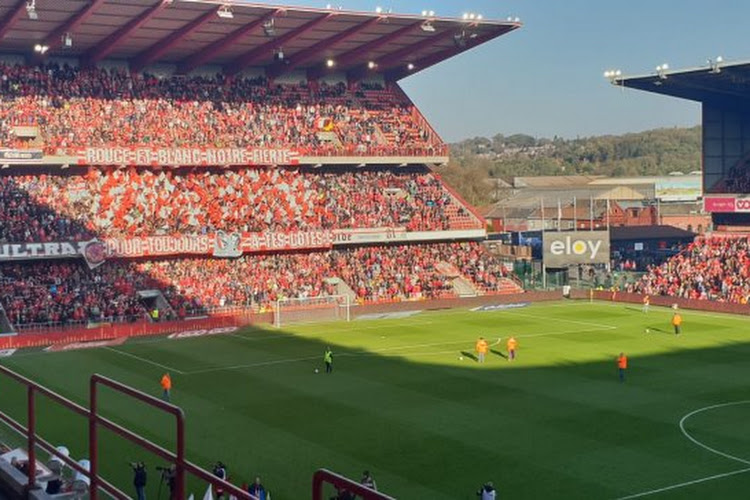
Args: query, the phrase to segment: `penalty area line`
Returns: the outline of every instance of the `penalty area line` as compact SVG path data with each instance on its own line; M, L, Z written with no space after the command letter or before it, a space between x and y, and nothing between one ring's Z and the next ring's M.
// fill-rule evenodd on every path
M745 473L750 472L750 467L746 468L693 480L668 486L634 494L617 498L616 500L628 500L647 496L684 487L724 478Z
M136 355L107 346L102 348L104 349L113 352L123 356L129 357L148 364L162 368L170 372L176 373L185 376L186 372L177 369L173 367L156 362Z

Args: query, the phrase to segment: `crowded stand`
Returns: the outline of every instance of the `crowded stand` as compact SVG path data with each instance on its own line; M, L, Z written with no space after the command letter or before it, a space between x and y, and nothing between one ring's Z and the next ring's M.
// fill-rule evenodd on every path
M661 265L650 267L647 274L629 290L645 294L677 297L686 299L711 300L724 302L746 304L750 298L750 260L749 251L750 245L747 237L732 238L710 237L697 239L682 252Z
M10 322L18 327L27 327L37 325L61 325L92 322L122 322L143 319L147 311L137 298L135 291L151 287L147 277L136 272L134 264L121 263L111 266L103 266L90 271L83 263L68 261L47 261L31 263L0 264L0 301Z
M350 90L345 84L307 83L284 85L271 84L265 77L166 77L132 74L124 70L91 68L83 69L53 64L37 67L0 64L0 146L22 148L37 144L15 134L16 126L37 127L42 148L48 155L73 154L81 147L141 147L290 148L308 156L349 155L368 155L383 156L444 154L445 149L433 132L424 127L413 104L393 91L370 84L365 91Z
M0 242L42 242L66 239L82 241L94 237L126 237L183 234L210 234L219 230L246 232L395 227L402 227L409 231L449 230L481 227L481 222L470 214L426 167L382 168L338 168L332 169L305 167L275 168L251 167L240 169L154 170L130 168L118 170L90 168L85 175L35 174L0 176L0 202L5 208L0 215Z
M374 303L456 297L452 282L455 273L445 271L444 265L451 266L484 294L508 291L506 274L504 268L476 242L357 247L318 252L245 255L237 259L185 258L108 262L92 270L78 261L65 260L34 263L0 263L0 302L14 326L25 327L41 324L61 325L96 321L119 322L146 319L150 310L138 298L138 291L160 290L173 310L164 312L163 318L182 318L234 308L251 308L255 310L270 310L278 299L337 295L333 277L342 280L355 292L358 303Z

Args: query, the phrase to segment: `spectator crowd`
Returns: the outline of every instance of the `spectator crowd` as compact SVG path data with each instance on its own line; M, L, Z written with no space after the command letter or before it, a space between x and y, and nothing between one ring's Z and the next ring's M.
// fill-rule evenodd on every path
M291 231L360 228L403 227L410 231L445 230L459 228L458 222L472 220L475 228L481 224L455 199L426 167L329 169L308 167L249 167L240 169L158 171L132 168L119 170L90 168L85 175L5 175L0 178L0 202L4 208L0 215L0 242L42 242L60 240L85 240L97 235L102 238L186 234L212 234L219 230L231 232Z
M345 248L321 252L247 255L237 259L181 258L125 262L114 260L92 270L77 261L62 260L38 263L0 263L0 302L12 323L18 326L46 323L62 324L93 321L131 321L145 318L149 313L136 292L159 289L173 309L164 315L183 318L223 308L237 307L269 310L278 299L327 296L340 293L334 284L337 278L348 284L360 302L374 302L431 299L455 296L452 280L460 275L485 294L506 290L508 278L504 267L475 242Z
M629 290L645 294L670 296L688 299L709 300L746 304L750 298L750 245L747 237L706 237L697 239L683 251L660 266L650 266L646 275Z
M29 145L27 139L15 133L17 126L37 127L46 154L73 154L80 147L143 147L290 148L311 156L342 155L417 155L444 152L444 146L419 118L413 104L390 90L350 90L346 84L304 83L293 85L273 85L263 77L161 77L145 74L131 74L125 70L96 68L84 69L53 64L31 67L0 63L0 147L24 147Z

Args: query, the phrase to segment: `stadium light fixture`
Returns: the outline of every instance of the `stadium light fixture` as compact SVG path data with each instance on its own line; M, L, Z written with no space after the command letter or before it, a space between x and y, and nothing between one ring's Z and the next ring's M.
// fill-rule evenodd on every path
M708 63L710 68L710 72L716 74L721 73L721 65L724 61L722 56L719 56L714 59L708 59Z
M381 14L383 12L383 8L379 6L378 5L375 9L375 11L377 14Z
M412 63L408 63L407 68L410 72L411 71L415 69L415 65Z
M457 48L461 49L466 47L466 33L467 32L463 31L462 32L454 34L454 44L455 44Z
M621 78L622 74L623 73L619 70L608 70L604 72L604 77L608 79L611 83L616 85Z
M275 26L275 22L273 18L271 18L263 23L263 28L264 34L268 37L273 37L276 35Z
M44 54L49 50L49 46L45 45L37 44L34 47L34 51L40 54Z
M228 5L224 5L218 9L216 13L217 13L217 16L223 19L230 19L234 18L233 12L232 11Z
M26 6L27 16L28 14L29 19L36 20L38 19L38 14L36 10L36 7L35 0L28 0Z
M659 65L655 68L658 77L663 80L667 78L667 76L666 72L668 71L669 67L670 66L666 63L662 63L664 64Z
M326 66L329 68L331 68L335 66L335 62L334 60L329 58L329 59L326 60Z
M371 70L376 68L377 66L377 64L373 61L369 61L368 64L368 68L371 69Z
M433 24L429 21L425 21L421 26L422 31L431 33L436 31L436 30Z

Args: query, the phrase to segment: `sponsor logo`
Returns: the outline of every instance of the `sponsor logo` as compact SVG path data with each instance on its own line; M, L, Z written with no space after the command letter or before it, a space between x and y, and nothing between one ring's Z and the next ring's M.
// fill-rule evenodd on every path
M712 197L706 197L704 200L704 207L706 211L711 212L735 212L735 198L723 197L714 198Z
M750 212L750 198L739 198L735 199L735 211L738 212Z
M169 334L167 338L174 339L180 339L191 338L224 334L233 333L237 331L239 327L234 326L230 327L223 327L211 329L205 329L186 331Z
M528 302L524 302L520 303L500 304L480 306L472 309L470 311L478 312L482 312L502 310L517 309L526 307L531 304Z
M65 344L54 344L44 349L46 352L56 352L73 350L94 348L115 346L123 344L126 340L126 337L99 341L88 341L76 342Z
M18 349L2 349L4 350L0 350L0 357L9 357L13 355L17 350Z
M574 239L569 236L564 239L565 240L551 242L550 251L554 255L558 256L565 255L567 256L574 255L580 256L585 255L589 255L590 259L595 259L603 241L600 240Z

